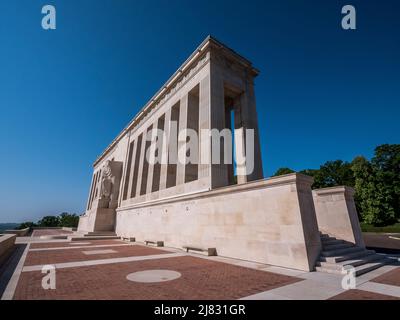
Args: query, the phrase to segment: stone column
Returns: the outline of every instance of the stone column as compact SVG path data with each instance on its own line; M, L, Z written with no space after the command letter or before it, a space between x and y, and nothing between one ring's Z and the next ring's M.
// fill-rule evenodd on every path
M127 144L126 148L125 159L123 163L123 168L120 186L119 197L118 202L118 206L121 206L121 204L124 199L123 199L125 191L125 183L127 178L129 183L131 183L130 179L127 175L128 170L130 170L128 160L130 155L129 154L130 149L131 137L132 132L130 131L127 135Z
M167 179L168 161L168 156L169 134L170 130L171 114L171 109L170 107L165 114L164 132L164 136L162 150L162 161L161 165L160 182L160 190L162 190L166 188Z
M156 132L158 125L158 119L156 119L153 124L153 131L148 133L151 134L151 144L149 150L149 159L148 176L147 181L146 194L148 194L152 193L153 174L154 170L155 153L156 147L156 140L157 132Z
M177 175L177 185L185 184L185 164L182 160L186 158L186 139L182 139L186 137L187 121L188 97L187 93L181 98L180 109L179 119L178 134L178 152Z
M87 202L86 210L89 210L90 209L90 205L92 197L92 195L94 191L95 178L96 178L95 174L93 172L92 179L89 191L89 196Z
M224 85L222 71L218 65L214 64L211 68L210 74L211 74L210 96L211 120L211 129L217 129L220 133L225 127L225 106ZM211 184L213 189L216 188L226 186L229 184L228 177L227 166L223 163L224 159L223 145L221 140L219 154L220 152L220 163L216 164L212 163L211 168Z
M262 164L260 143L259 138L259 132L255 98L253 79L246 79L245 82L246 83L245 92L241 96L241 113L242 121L244 129L254 129L254 168L253 172L248 175L247 180L248 181L258 180L263 178L263 173Z
M142 140L140 150L140 154L139 167L137 183L136 192L136 196L140 196L141 185L142 185L143 166L145 159L145 149L146 143L147 127L142 133Z
M137 139L130 141L133 142L134 140L134 146L132 150L132 156L130 174L129 179L129 183L127 193L127 199L129 199L132 191L133 181L134 172L134 168L136 164L135 162L136 154L138 147L138 139L136 138ZM127 176L126 178L128 178Z
M236 166L237 184L242 184L248 181L246 173L246 167L247 163L243 163L247 155L246 154L245 129L243 125L242 109L246 104L245 94L243 93L234 99L234 125L232 134L234 135L234 151L235 149L234 159Z
M247 158L245 146L245 137L244 128L235 128L234 133L235 139L234 137L235 145L235 158L236 166L237 184L242 184L247 182L246 168L247 166Z
M198 176L200 180L207 177L211 178L211 140L209 136L209 130L211 129L210 108L210 76L208 75L203 79L201 80L200 85L199 113L199 140L200 138L199 147L200 152L199 155L199 162L200 160ZM202 134L202 130L207 130L206 134ZM211 179L208 183L211 189Z

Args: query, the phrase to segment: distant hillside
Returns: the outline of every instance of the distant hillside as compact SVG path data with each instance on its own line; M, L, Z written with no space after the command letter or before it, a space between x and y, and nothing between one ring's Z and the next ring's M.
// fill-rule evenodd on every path
M17 223L0 223L0 233L4 231L4 230L13 229L19 226L19 224Z

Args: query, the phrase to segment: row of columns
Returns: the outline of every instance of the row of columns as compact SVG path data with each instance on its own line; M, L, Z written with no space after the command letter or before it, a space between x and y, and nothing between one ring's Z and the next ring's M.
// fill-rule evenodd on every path
M93 174L90 190L88 203L87 206L87 210L90 210L92 206L93 202L96 198L99 192L98 193L100 179L101 177L101 169L99 170Z
M139 134L135 136L135 140L128 142L124 174L120 199L123 201L143 195L181 185L185 183L185 170L188 166L183 163L172 164L168 163L155 164L145 163L147 148L151 148L151 141L147 141L146 137L149 130L158 128L164 131L165 141L158 141L158 152L162 152L161 159L168 159L169 146L174 139L177 144L180 159L185 157L186 147L186 141L177 141L177 137L171 137L171 121L178 121L178 132L188 128L188 108L190 99L189 94L195 89L192 89L154 121ZM233 175L232 165L203 163L201 160L211 156L211 139L204 139L200 133L202 129L215 128L221 130L227 127L229 121L229 110L226 105L225 96L225 82L221 73L212 72L206 76L193 88L197 88L198 104L198 125L196 125L200 139L199 144L199 158L200 162L197 166L197 175L193 180L202 180L201 187L211 189L232 184ZM237 176L237 183L241 183L262 178L261 160L259 150L257 117L255 107L254 89L252 83L246 89L233 100L232 107L235 114L234 129L247 128L255 128L255 171L249 176ZM98 184L102 170L98 170L93 176L91 190L89 196L88 209L89 211L97 195ZM243 149L244 145L235 139L236 151ZM223 150L221 145L221 155L220 159L224 159ZM193 166L189 171L193 177ZM211 105L214 106L211 116ZM193 116L193 112L189 112L189 116ZM210 78L213 82L212 87Z
M156 191L166 189L169 187L181 185L185 183L185 171L186 165L178 161L175 168L171 164L162 162L158 171L154 177L156 164L151 164L147 162L146 155L147 149L152 147L151 142L146 140L147 132L152 129L158 129L159 124L163 125L160 129L164 131L165 141L158 141L158 152L162 153L162 159L168 159L169 150L168 146L176 137L171 137L171 121L173 109L179 107L178 133L188 128L188 115L189 95L191 90L172 106L162 115L151 124L132 141L129 141L128 152L129 152L128 159L126 166L122 196L122 201ZM209 76L206 76L195 88L198 86L198 115L199 113L198 126L199 134L201 129L210 128L210 119ZM210 165L204 164L199 164L197 179L210 176ZM178 145L179 159L185 158L186 148L186 141L177 141ZM199 150L211 150L209 139L203 142L200 137ZM171 183L171 175L174 175L175 183ZM201 149L201 145L207 148L208 149ZM153 149L149 154L154 155ZM135 178L135 169L138 175ZM168 179L170 185L166 184ZM160 180L157 181L158 175ZM163 121L159 120L163 117ZM158 185L158 188L154 188Z

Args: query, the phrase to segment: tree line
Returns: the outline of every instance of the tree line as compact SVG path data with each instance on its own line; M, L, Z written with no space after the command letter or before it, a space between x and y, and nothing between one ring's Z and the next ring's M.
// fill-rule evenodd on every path
M385 226L393 224L400 221L400 144L384 144L376 147L374 151L374 155L370 161L362 156L357 156L350 162L340 160L328 161L322 165L317 169L306 169L298 172L314 177L314 182L311 188L316 189L344 185L355 188L355 200L357 209L361 220L366 223L376 226ZM273 175L276 176L296 172L289 168L281 168Z
M37 222L36 223L31 221L21 223L19 226L19 229L31 228L34 227L72 227L74 228L78 226L79 220L79 216L75 214L71 214L66 212L64 212L57 216L46 216L41 219Z

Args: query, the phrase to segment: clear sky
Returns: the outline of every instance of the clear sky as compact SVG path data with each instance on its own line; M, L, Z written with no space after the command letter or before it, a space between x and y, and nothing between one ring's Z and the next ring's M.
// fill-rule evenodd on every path
M207 35L211 34L253 62L261 72L256 81L257 104L265 176L270 176L281 166L295 169L316 168L327 160L341 159L351 161L357 155L372 156L374 147L384 143L400 143L400 2L385 0L329 0L219 1L165 0L161 1L97 0L18 0L0 2L0 139L1 143L0 222L18 222L37 219L48 214L57 214L63 211L82 213L86 203L94 160ZM50 3L57 8L57 30L46 31L41 28L41 7ZM341 7L346 4L353 4L357 11L357 30L344 31L341 27Z

